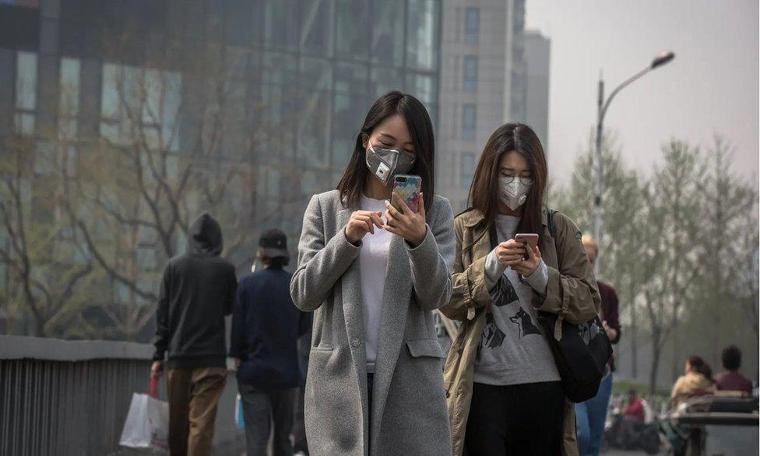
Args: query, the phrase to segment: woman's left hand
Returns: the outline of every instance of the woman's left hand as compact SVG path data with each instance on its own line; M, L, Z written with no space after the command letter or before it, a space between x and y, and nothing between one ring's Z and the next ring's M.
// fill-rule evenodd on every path
M422 193L420 194L418 211L416 213L412 211L401 197L394 191L391 200L392 204L386 201L385 226L386 230L403 238L414 247L422 243L427 233L424 199Z
M532 247L528 244L525 245L528 258L513 262L510 262L509 266L524 277L529 277L537 270L542 260L540 250L538 246Z

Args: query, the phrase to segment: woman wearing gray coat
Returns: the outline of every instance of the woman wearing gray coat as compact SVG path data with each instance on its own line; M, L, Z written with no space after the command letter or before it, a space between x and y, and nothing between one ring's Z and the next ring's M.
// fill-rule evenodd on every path
M310 454L314 456L447 455L451 453L450 435L442 379L442 353L438 344L432 311L447 303L452 291L450 272L455 246L452 211L447 199L434 195L434 146L432 125L423 104L410 95L392 92L378 99L367 114L351 159L337 190L313 196L305 212L299 247L299 262L291 283L291 296L299 309L315 312L305 395L305 421ZM393 175L409 173L423 178L418 211L413 210L396 194L392 194Z

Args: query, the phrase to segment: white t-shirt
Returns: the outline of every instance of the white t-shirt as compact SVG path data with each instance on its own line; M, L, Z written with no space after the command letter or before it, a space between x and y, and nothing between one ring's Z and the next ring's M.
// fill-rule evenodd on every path
M375 227L374 234L368 232L363 239L359 257L365 334L365 342L367 369L367 373L374 373L377 350L377 345L383 300L390 244L393 234L385 230ZM375 200L362 195L361 204L361 210L385 212L385 200Z

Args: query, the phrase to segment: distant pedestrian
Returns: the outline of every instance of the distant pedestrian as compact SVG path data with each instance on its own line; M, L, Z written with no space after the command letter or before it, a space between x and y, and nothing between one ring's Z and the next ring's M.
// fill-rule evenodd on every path
M610 358L607 371L601 382L597 393L594 397L575 406L578 446L580 456L598 456L604 434L604 429L613 383L613 373L615 369L615 358ZM601 300L601 309L600 316L609 340L614 344L618 343L620 339L621 326L619 320L619 308L618 297L613 286L602 281L596 281ZM589 235L583 235L582 243L590 262L593 266L598 255L598 243Z
M292 302L289 291L291 274L282 268L289 263L286 236L281 230L273 229L262 234L259 243L258 259L265 266L241 279L233 314L230 356L234 358L237 366L237 380L242 402L246 434L247 456L265 456L272 422L274 426L273 456L293 456L293 447L290 440L298 386L301 382L297 345L299 337L308 331L311 324L311 315L300 311Z
M227 373L226 365L225 316L230 314L236 291L237 282L234 266L220 257L223 247L222 233L218 222L205 212L192 225L189 232L188 250L185 254L171 259L164 270L156 316L157 326L152 374L158 376L163 373L165 364L168 371L167 386L170 412L169 435L171 456L201 456L210 454L218 402L225 386ZM164 361L167 351L168 359Z
M646 415L643 401L638 395L637 390L629 390L628 401L622 413L623 416L629 417L633 420L639 423L644 423Z
M741 360L742 354L740 349L734 345L730 345L723 350L722 355L722 364L725 371L717 375L715 381L717 390L740 391L748 394L752 394L752 382L741 374L739 370L741 366Z

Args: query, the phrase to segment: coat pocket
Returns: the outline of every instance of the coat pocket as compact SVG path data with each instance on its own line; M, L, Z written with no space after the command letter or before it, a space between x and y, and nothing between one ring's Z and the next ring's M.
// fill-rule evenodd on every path
M424 357L444 358L439 344L436 339L419 339L417 340L411 340L405 341L411 357L415 358Z

